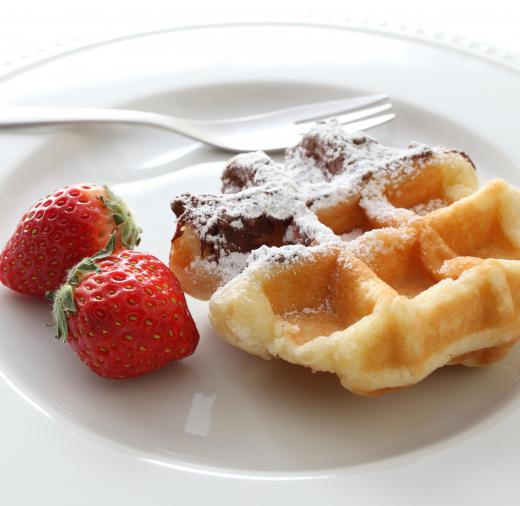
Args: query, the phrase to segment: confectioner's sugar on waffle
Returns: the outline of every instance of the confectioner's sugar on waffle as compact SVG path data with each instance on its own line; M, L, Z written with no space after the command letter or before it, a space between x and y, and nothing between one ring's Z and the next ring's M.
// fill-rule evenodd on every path
M317 254L323 253L330 251L326 245L319 245L310 247L299 244L276 247L263 246L251 252L247 260L247 267L258 268L263 268L266 264L275 265L281 265L288 266L294 263L305 261L312 261Z
M220 276L223 283L226 283L241 273L247 265L247 260L250 255L246 253L232 252L219 258L218 263L216 259L209 258L205 259L198 257L191 262L189 268L196 271L198 268L203 267L208 272Z
M385 146L366 134L357 133L353 134L346 133L334 119L328 122L320 123L308 133L298 145L287 150L286 159L286 173L295 180L301 183L313 210L333 205L338 202L344 201L346 197L358 193L362 187L370 186L374 188L373 194L380 193L375 191L385 185L414 173L424 165L433 154L443 152L443 148L432 148L420 143L411 143L406 150Z
M342 241L347 242L351 241L363 235L364 231L360 228L355 228L350 231L339 236Z
M293 318L299 317L302 315L310 315L327 313L332 315L334 311L329 299L325 299L319 306L313 307L305 307L301 309L297 310L289 311L284 313L284 318L291 320Z
M407 149L401 149L384 146L368 135L345 133L335 119L319 124L308 133L298 145L287 150L284 167L275 164L265 153L257 152L238 155L229 162L223 176L223 192L232 193L252 187L261 187L277 179L285 185L296 182L299 196L313 213L344 201L351 196L362 195L362 205L373 218L389 217L393 214L397 214L394 219L412 219L413 213L395 209L390 203L384 201L384 188L389 184L401 180L426 167L432 155L444 153L446 148L432 148L420 143L411 143Z
M272 168L276 170L276 164L267 154L261 151L239 154L228 162L228 166L222 176L222 193L235 193L251 186L255 186L253 179L255 174L259 173L262 168Z
M405 227L399 228L388 227L365 232L363 235L351 241L346 244L347 249L355 256L360 259L369 263L373 261L375 257L379 257L383 254L403 248L415 241L417 237L414 229Z
M385 190L389 185L398 184L427 167L433 157L451 152L445 148L431 148L421 143L412 143L406 150L384 146L366 134L347 134L335 120L320 123L302 138L299 144L287 150L284 164L278 164L261 151L237 155L229 161L222 176L223 195L181 195L172 202L172 208L179 219L175 238L182 234L186 226L192 227L200 239L205 253L197 262L202 262L206 269L215 271L226 281L241 272L247 263L274 258L289 260L315 253L309 246L347 240L353 242L352 248L366 248L369 241L374 252L380 243L376 240L356 242L355 236L364 233L351 231L347 237L336 236L331 229L321 223L315 213L324 208L330 208L351 198L363 209L367 217L383 226L400 226L447 203L435 199L412 210L397 208L386 198ZM282 234L279 239L284 245L280 248L259 245L268 243L275 229ZM362 237L371 238L370 232Z
M419 204L411 209L416 215L420 216L424 216L436 210L447 206L449 204L445 200L436 198L438 199L432 199L426 203Z

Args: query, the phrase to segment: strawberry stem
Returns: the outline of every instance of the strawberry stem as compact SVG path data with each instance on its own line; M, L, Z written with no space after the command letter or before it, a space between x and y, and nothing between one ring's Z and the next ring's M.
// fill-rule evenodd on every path
M79 285L86 273L100 270L96 262L108 257L113 254L116 238L116 234L112 233L105 247L92 256L83 259L73 267L69 271L66 281L57 291L46 293L46 298L53 301L52 313L56 330L56 338L64 342L68 339L68 325L67 320L70 315L76 313L76 308L74 300L74 286Z
M121 243L127 248L132 248L138 245L140 241L140 234L142 230L137 224L133 216L125 202L121 198L116 195L105 185L104 188L106 197L99 197L106 207L112 212L114 220L121 231Z
M68 334L68 329L67 318L72 314L76 313L76 308L74 303L73 290L72 285L64 283L55 293L52 313L56 328L56 338L62 342L66 342Z
M111 255L114 250L116 238L116 234L112 232L105 247L90 257L86 257L73 267L70 270L67 277L66 283L72 285L78 285L85 272L98 271L99 267L96 265L96 261L103 259Z

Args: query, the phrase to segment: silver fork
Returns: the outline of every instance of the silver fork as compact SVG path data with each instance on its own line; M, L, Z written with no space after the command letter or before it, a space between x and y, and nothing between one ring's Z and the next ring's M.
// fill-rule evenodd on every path
M141 111L114 109L55 107L38 107L16 106L0 108L0 128L12 128L57 125L70 125L94 123L116 123L144 125L175 132L225 150L233 152L256 151L278 151L297 143L302 133L308 130L316 120L334 117L342 124L344 129L350 132L367 129L388 122L396 116L392 113L381 114L391 109L392 105L388 102L380 105L375 105L389 98L384 94L366 96L307 104L249 116L220 120L194 120Z

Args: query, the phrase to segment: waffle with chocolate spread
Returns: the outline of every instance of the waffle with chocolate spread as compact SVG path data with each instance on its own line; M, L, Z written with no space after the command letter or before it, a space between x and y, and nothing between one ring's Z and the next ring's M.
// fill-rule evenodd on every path
M210 298L210 317L219 335L231 343L262 358L278 357L320 371L336 373L345 387L358 394L375 395L416 383L437 368L449 364L482 365L501 359L520 335L520 227L516 224L520 211L520 193L501 181L491 182L479 190L473 162L461 151L413 143L405 150L386 147L364 134L345 134L336 122L317 125L294 147L287 151L284 164L277 164L261 152L236 156L227 164L222 177L222 195L181 195L171 203L178 220L169 263L187 292L199 298Z

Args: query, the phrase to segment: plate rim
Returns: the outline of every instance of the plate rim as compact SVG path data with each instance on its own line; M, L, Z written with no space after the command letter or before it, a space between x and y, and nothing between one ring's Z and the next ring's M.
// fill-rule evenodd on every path
M245 16L238 14L232 16L228 13L195 20L191 19L180 20L175 23L157 27L149 26L145 28L141 25L129 25L118 31L112 30L99 31L86 36L58 42L50 45L37 47L31 52L26 52L8 60L0 61L0 85L24 73L62 58L93 49L121 42L175 32L202 29L248 26L269 26L308 27L343 30L385 36L424 44L466 54L479 59L483 59L514 71L520 72L520 54L473 38L461 37L452 33L429 29L416 25L408 25L382 21L378 22L369 18L356 18L345 16L333 16L298 12L291 16L285 15L280 19L279 13L269 12L262 12L263 18L259 20L249 14Z

